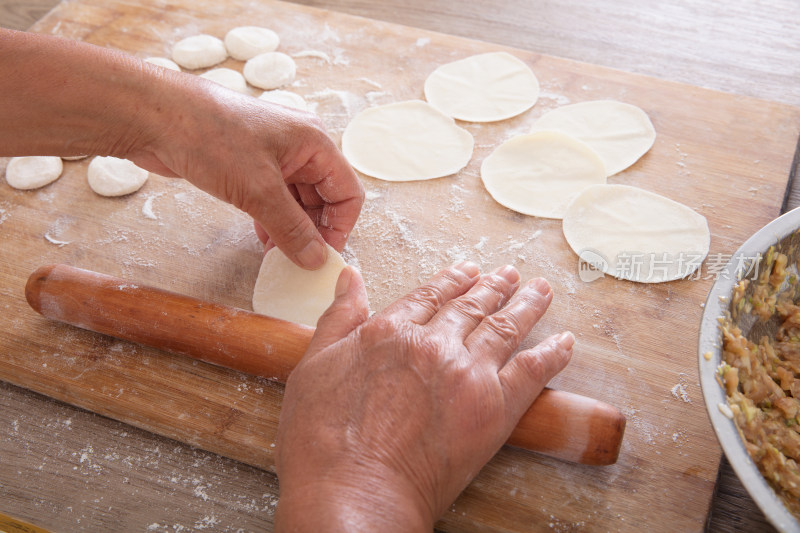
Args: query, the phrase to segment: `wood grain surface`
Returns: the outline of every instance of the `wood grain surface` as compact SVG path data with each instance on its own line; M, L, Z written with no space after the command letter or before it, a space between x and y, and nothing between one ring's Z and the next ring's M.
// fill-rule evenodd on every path
M125 503L121 503L116 506L107 506L106 502L112 496L106 492L101 497L91 498L90 491L76 496L68 501L63 493L46 481L50 468L36 469L40 466L44 467L46 463L53 465L53 471L58 470L56 466L58 453L52 452L52 461L47 460L47 452L41 452L38 447L34 450L27 449L27 457L17 457L18 461L14 460L15 448L11 447L12 461L3 461L4 465L12 464L19 465L20 470L14 470L3 468L4 473L20 472L24 469L34 482L24 486L4 481L3 488L4 492L0 492L1 501L9 501L19 503L19 509L24 509L28 516L32 518L56 515L62 518L62 522L55 521L54 524L61 523L63 529L65 524L94 523L95 527L87 526L91 529L101 529L100 524L129 524L128 528L141 530L146 526L155 524L160 527L176 529L176 525L190 529L200 529L213 522L219 530L229 529L235 530L234 524L252 524L243 528L247 529L257 529L268 522L269 499L253 499L250 507L243 505L231 505L231 500L236 500L232 493L222 494L224 490L212 491L206 490L210 487L221 489L222 485L216 485L214 480L224 478L226 473L238 467L234 464L220 458L216 458L220 462L217 469L213 467L204 474L188 482L179 476L172 476L179 481L169 481L163 476L164 469L154 476L151 471L150 484L151 488L159 487L169 494L175 494L176 502L190 501L185 510L180 507L168 509L169 505L162 502L153 502L153 508L159 510L159 514L155 515L142 512L132 519L132 515L136 514L134 510L129 511L131 516L126 515ZM97 417L85 414L79 411L74 411L75 414L61 416L56 414L54 419L48 410L54 409L52 402L41 399L29 393L20 391L11 386L5 386L3 391L8 391L8 397L12 400L7 409L4 409L4 413L14 413L8 420L8 425L11 429L8 439L9 443L20 439L20 433L25 434L26 430L31 435L36 434L36 427L54 426L58 424L62 425L67 429L53 431L59 441L75 443L73 454L65 456L63 450L60 456L61 462L58 466L70 463L69 457L77 471L82 470L79 466L94 466L93 470L96 475L91 479L87 479L86 488L97 487L103 477L104 472L110 476L122 474L130 474L130 470L120 466L118 461L114 461L114 456L120 457L120 453L130 453L127 457L129 463L135 463L137 456L142 461L158 463L160 459L164 464L171 465L181 461L175 457L184 457L184 464L191 463L191 459L186 463L186 457L191 457L194 452L180 452L181 448L175 444L166 444L175 453L169 454L169 458L162 458L161 448L156 444L157 453L144 451L137 455L135 451L124 447L132 446L131 442L140 442L136 440L139 436L147 443L149 438L154 442L171 442L155 437L151 437L144 433L138 433L132 430L135 436L129 439L127 435L124 443L114 442L116 439L108 439L106 433L95 428L114 428L114 422L97 421ZM470 10L456 13L446 11L446 6L439 6L434 3L428 3L425 8L411 6L404 10L391 11L385 7L376 6L379 13L371 13L372 17L382 15L388 17L404 13L411 13L410 18L417 16L426 20L419 20L416 26L424 26L428 19L435 20L439 23L443 20L452 27L444 31L458 33L461 27L457 21L461 19L464 27L473 24L473 37L481 37L499 42L503 42L502 38L493 39L492 36L475 35L474 26L481 18ZM583 526L588 529L592 529L591 525L574 522L569 522L557 515L549 517L550 522L547 527L559 530L579 529ZM507 23L512 28L522 23L523 17L503 22L493 19L492 11L487 10L484 14L484 18L488 18L492 22L484 27L493 28L498 24L502 27ZM91 435L91 442L97 446L104 445L103 453L96 453L84 446L77 447L81 440L86 441L86 435ZM76 438L72 436L73 422L77 424L86 422L89 428L95 427L94 431L84 429L83 433L84 437L78 436L76 443ZM248 511L235 512L246 507L251 511L256 510L251 514L259 515L258 508L263 507L263 516L259 517L265 522L247 522ZM750 84L748 90L758 90L762 83L767 86L775 80L764 74L759 80L759 84ZM605 528L612 529L631 527L630 523L625 524L623 515L619 515L613 525ZM34 499L38 505L31 505L29 497L33 494L42 494L52 494L51 498L44 498ZM13 398L24 398L23 407L17 411L13 410L14 403ZM334 6L344 9L367 9L355 4L344 3L340 6ZM44 407L37 413L28 413L27 410L29 405L37 405L37 403ZM61 502L63 508L46 510L49 502ZM779 100L790 101L794 97L791 91L797 88L788 89L785 98L774 98ZM31 461L31 456L42 458L41 463L35 467L31 468L37 461ZM201 487L193 492L194 499L187 493L191 491L191 485L196 481L195 487ZM223 510L228 507L227 522L221 518ZM127 268L135 270L136 257L131 264L127 264ZM244 491L236 494L239 500L244 494L257 494ZM539 51L543 47L535 46L526 46L526 48ZM198 514L191 514L199 507L194 503L205 509ZM516 33L509 33L508 39L519 38ZM189 486L189 490L180 490L180 483ZM113 512L105 513L105 507L113 508ZM647 524L652 528L658 529L659 524ZM146 486L148 481L143 481L137 487ZM668 28L664 31L675 33L675 29ZM35 438L31 439L32 442L39 442L42 438L40 435L39 440ZM95 520L101 520L108 515L108 521L104 522ZM768 61L755 66L770 65ZM420 17L421 12L426 12L427 17ZM482 4L478 3L474 9L480 9ZM448 23L449 18L456 20L452 24ZM210 290L215 296L217 288ZM124 479L130 480L129 475L124 475ZM552 31L558 31L557 27L551 27ZM670 68L675 68L674 63L670 63ZM502 37L502 31L495 36ZM144 449L152 445L144 444ZM2 459L7 458L10 453L4 452L7 456ZM677 18L678 22L673 24L679 24L681 19ZM570 55L563 52L559 55ZM680 76L669 76L678 79ZM670 529L675 526L671 522ZM602 18L602 13L596 15ZM131 518L131 521L126 521L126 518ZM741 94L748 94L744 90ZM208 492L215 492L209 496ZM168 518L172 516L172 523ZM276 493L273 486L273 495ZM152 522L146 523L149 518ZM542 22L537 18L537 23ZM116 238L121 238L119 233ZM726 70L720 67L720 71ZM776 84L780 85L780 79ZM137 489L137 495L141 492ZM230 497L226 501L225 496ZM100 517L95 519L93 515ZM737 524L734 520L731 524ZM528 31L527 36L532 34ZM101 346L100 351L105 348ZM3 446L2 450L7 450ZM231 508L235 510L231 513ZM154 484L153 479L157 480Z

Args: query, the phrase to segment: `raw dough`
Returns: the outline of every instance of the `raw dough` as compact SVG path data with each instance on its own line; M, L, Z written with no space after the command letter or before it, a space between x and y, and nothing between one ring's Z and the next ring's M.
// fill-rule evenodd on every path
M296 65L293 59L289 56L280 52L267 52L256 56L250 59L246 62L243 70L245 79L253 86L266 90L274 89L289 84L294 80L296 72Z
M498 203L520 213L547 218L562 218L568 204L580 191L589 186L606 182L605 166L596 153L583 143L567 135L556 132L540 132L512 138L501 145L482 162L481 169L481 178L487 190Z
M257 55L262 53L275 51L278 47L279 43L279 36L273 31L267 28L251 26L244 26L234 28L227 33L224 40L224 43L230 56L237 60L246 61Z
M473 151L474 139L469 132L457 126L453 119L443 114L427 103L419 100L412 100L365 109L347 125L342 137L342 151L351 165L364 174L388 181L409 181L431 179L454 174L468 164Z
M296 265L276 247L267 252L262 262L254 288L252 305L255 312L273 317L314 327L319 318L334 300L335 288L340 272L346 265L340 254L328 245L328 259L321 269L312 271L306 270Z
M95 157L90 163L88 169L88 182L91 189L99 195L112 197L121 196L135 192L142 187L149 177L149 172L137 166L131 161L108 156L110 157Z
M266 91L259 96L259 99L304 111L308 111L308 105L305 99L301 96L293 92L282 90L272 90L270 91Z
M76 161L84 159L88 157L88 155L77 155L73 156L63 156L60 158L64 161Z
M146 62L165 68L176 71L180 72L181 70L178 64L171 60L167 58L163 57L150 57L145 59Z
M200 75L200 77L213 81L229 89L239 92L244 93L248 92L247 84L242 74L234 70L227 68L214 68Z
M595 185L584 190L568 206L562 224L564 234L569 245L583 260L591 262L595 268L618 278L641 282L654 283L673 280L688 276L699 267L709 251L710 235L706 219L688 207L665 197L639 188L623 185Z
M652 147L656 134L652 124L645 112L636 106L616 101L604 100L586 102L559 107L545 114L533 124L532 132L548 130L566 133L584 142L597 152L606 165L607 175L611 176L627 168L633 164Z
M425 97L429 103L447 115L460 120L476 122L490 122L506 119L517 115L532 107L538 98L540 90L538 82L532 71L524 62L512 55L505 52L496 52L476 55L440 66L426 79L424 87Z
M210 67L224 61L227 57L227 51L222 40L210 35L204 34L184 38L173 46L172 58L178 65L191 70Z
M5 174L6 180L11 187L26 190L39 188L55 181L61 176L63 169L63 164L61 158L56 156L28 156L26 157L15 157L10 160L6 168Z

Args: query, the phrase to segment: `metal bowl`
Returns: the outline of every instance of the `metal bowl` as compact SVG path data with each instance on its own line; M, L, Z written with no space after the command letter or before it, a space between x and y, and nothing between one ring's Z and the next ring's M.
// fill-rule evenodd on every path
M785 214L767 225L746 241L732 257L714 283L706 301L701 323L698 354L700 382L706 406L712 425L727 459L750 495L773 526L783 532L800 532L800 524L788 510L762 475L748 454L734 422L723 413L719 405L727 405L727 395L716 379L717 368L721 362L722 341L718 318L724 315L728 308L733 289L743 271L747 266L742 263L766 253L770 246L797 237L797 231L800 226L800 207ZM738 324L746 335L748 331L742 324ZM711 354L710 360L705 359L707 352Z

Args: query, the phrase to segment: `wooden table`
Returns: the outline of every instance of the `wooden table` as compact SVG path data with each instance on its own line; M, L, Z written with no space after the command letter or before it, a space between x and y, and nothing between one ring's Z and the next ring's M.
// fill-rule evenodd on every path
M254 530L268 527L277 497L277 483L271 474L82 411L6 384L0 384L0 509L35 522L54 524L60 529L163 531L202 529L221 530ZM788 0L759 5L757 11L745 0L721 6L685 2L643 6L636 2L574 2L570 4L509 2L503 11L487 0L465 3L410 1L397 6L383 1L364 4L342 0L308 4L575 59L740 94L800 105L796 40L800 8ZM724 463L710 523L712 531L771 530ZM800 191L793 187L788 206L800 205ZM158 509L159 521L151 521L151 509ZM553 529L563 530L564 524L553 523Z

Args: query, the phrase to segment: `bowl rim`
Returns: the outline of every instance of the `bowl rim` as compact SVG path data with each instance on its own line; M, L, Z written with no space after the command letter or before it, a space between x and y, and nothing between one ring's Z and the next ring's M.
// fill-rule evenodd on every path
M727 405L727 395L716 379L717 369L721 362L722 335L717 319L725 314L737 279L737 269L740 265L738 258L750 258L766 251L769 247L800 228L800 208L796 208L775 219L751 236L731 257L714 282L705 302L701 321L698 348L699 377L707 412L718 440L733 469L750 495L772 525L781 532L800 532L800 522L792 515L760 472L748 453L733 421L720 410L720 404ZM712 356L710 360L705 359L706 352L711 352Z

